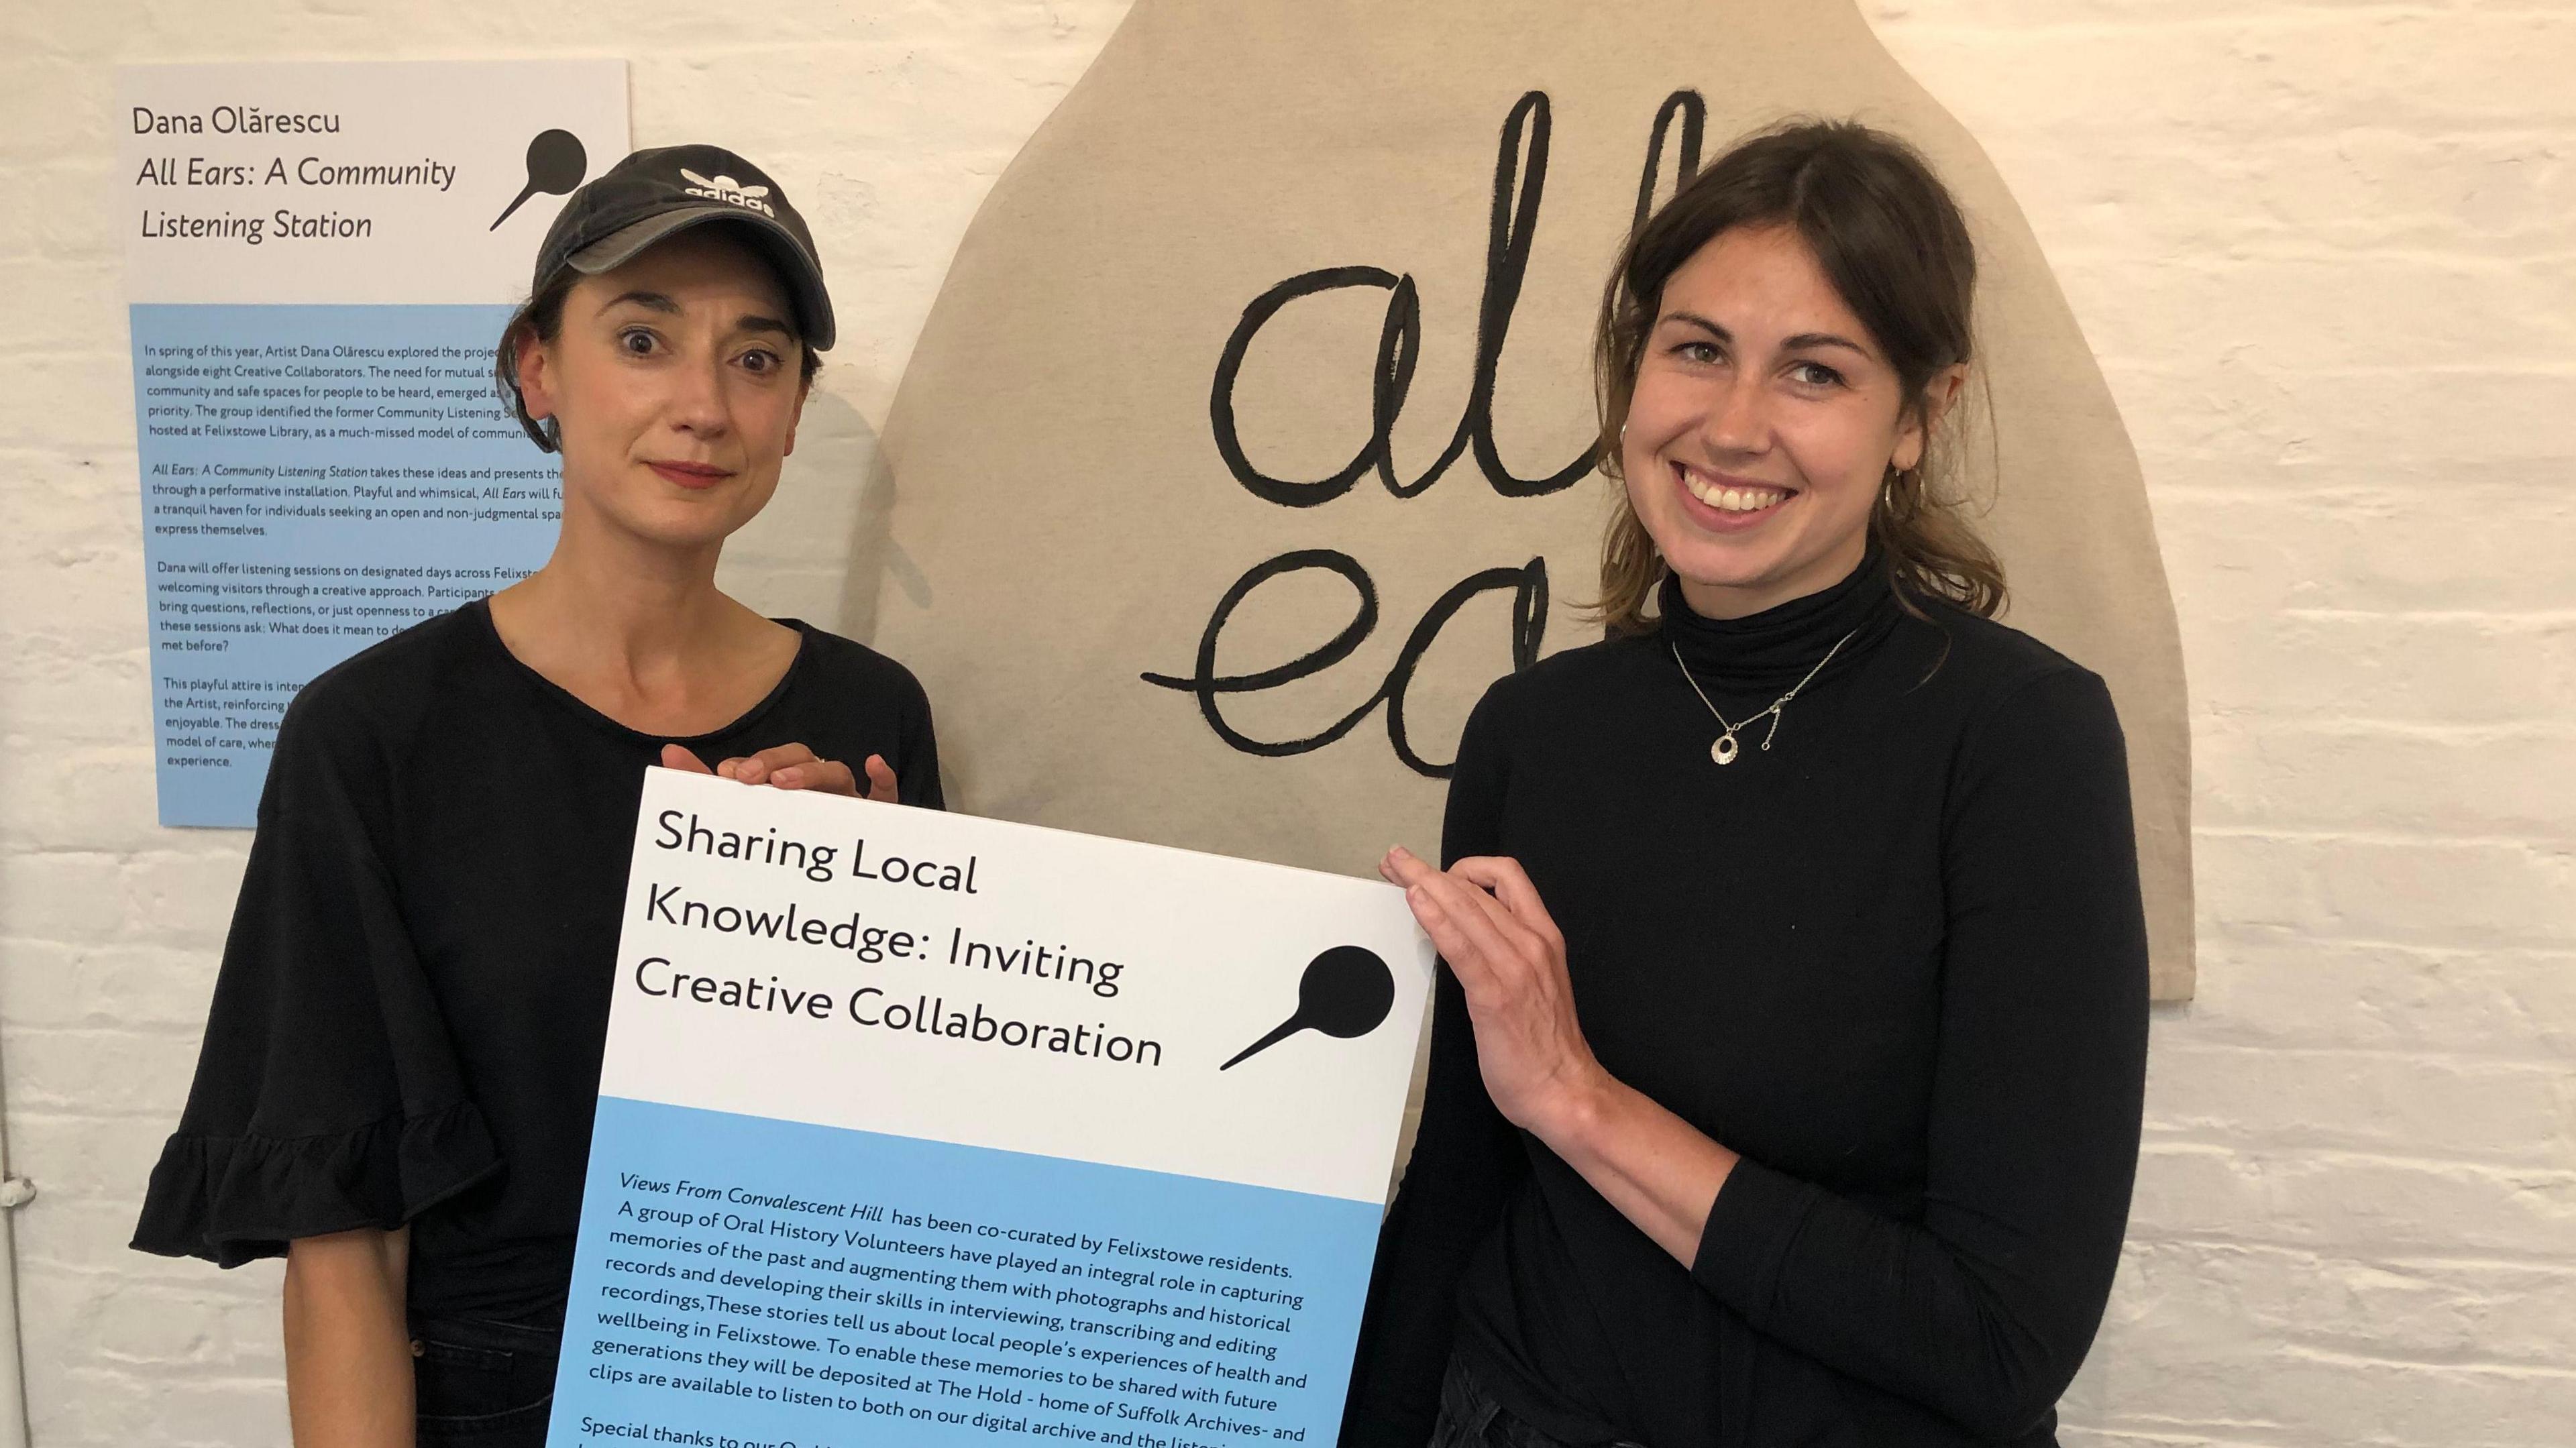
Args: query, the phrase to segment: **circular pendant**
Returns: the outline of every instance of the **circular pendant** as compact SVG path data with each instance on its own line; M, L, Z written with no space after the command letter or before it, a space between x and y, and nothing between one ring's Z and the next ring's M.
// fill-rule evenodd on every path
M1738 743L1733 733L1729 732L1718 737L1711 747L1711 755L1715 763L1721 766L1730 764L1738 754Z

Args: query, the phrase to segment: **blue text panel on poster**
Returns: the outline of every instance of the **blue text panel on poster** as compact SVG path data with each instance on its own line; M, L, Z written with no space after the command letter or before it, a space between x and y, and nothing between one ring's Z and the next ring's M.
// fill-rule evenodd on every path
M1158 1447L1335 1441L1380 1213L1376 1204L1264 1187L604 1096L600 1099L550 1441L579 1448L642 1442L749 1448L1044 1441Z
M491 305L152 305L130 308L153 661L157 779L162 824L251 826L277 724L291 696L316 674L387 635L514 581L543 562L554 539L561 505L556 460L536 449L497 398L494 349L511 308Z

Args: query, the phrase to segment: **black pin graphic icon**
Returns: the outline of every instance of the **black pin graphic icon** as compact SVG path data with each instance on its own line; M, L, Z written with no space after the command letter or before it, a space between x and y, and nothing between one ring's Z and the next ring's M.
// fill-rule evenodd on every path
M559 128L541 131L530 141L525 158L528 179L525 186L487 230L495 230L529 198L540 192L557 195L567 195L581 184L586 174L586 152L578 136Z
M1395 983L1389 967L1377 954L1358 946L1345 945L1329 948L1309 962L1300 981L1298 1009L1284 1022L1221 1066L1222 1071L1300 1031L1308 1028L1344 1040L1366 1035L1386 1019L1395 998Z

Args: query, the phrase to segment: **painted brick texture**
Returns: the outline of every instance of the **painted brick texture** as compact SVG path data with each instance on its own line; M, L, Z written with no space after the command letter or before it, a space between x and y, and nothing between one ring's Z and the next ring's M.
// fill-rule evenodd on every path
M2576 645L2576 91L2551 78L2576 52L2576 10L2562 4L2220 4L2191 0L1882 0L1865 8L1889 47L1981 140L2013 187L2093 343L2141 455L2182 625L2194 725L2201 969L2198 1000L2157 1011L2144 1155L2123 1276L2095 1351L2064 1406L2070 1445L2576 1444Z
M2099 355L2141 455L2181 616L2195 730L2202 956L2199 1000L2157 1012L2147 1137L2127 1262L2099 1344L2064 1407L2069 1445L2576 1444L2576 86L2576 5L2330 0L1864 0L1883 41L1984 143L2018 196ZM626 55L641 145L710 135L760 158L802 199L834 264L844 328L797 459L808 477L858 477L954 244L992 181L1114 28L1125 0L797 0L747 13L672 2L403 6L356 0L117 1L1 9L0 272L15 281L0 329L0 913L0 1046L10 1164L44 1189L16 1223L34 1441L43 1446L283 1442L274 1267L225 1274L124 1251L141 1182L183 1095L245 840L153 825L140 536L118 244L110 229L112 64L140 60ZM727 581L769 611L836 617L851 497L791 480L778 507L736 546Z

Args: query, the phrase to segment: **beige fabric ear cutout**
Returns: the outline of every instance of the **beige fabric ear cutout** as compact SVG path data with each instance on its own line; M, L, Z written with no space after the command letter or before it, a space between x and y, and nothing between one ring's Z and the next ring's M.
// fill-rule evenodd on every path
M1437 846L1444 765L1483 685L1521 660L1593 640L1569 606L1591 595L1610 486L1579 464L1594 426L1587 349L1598 292L1650 172L1667 196L1686 152L1712 158L1734 135L1793 113L1856 117L1914 140L1959 196L1982 250L1981 339L1995 431L1969 430L1958 452L2015 593L2009 620L2108 678L2128 737L2158 999L2187 998L2193 978L2188 739L2178 633L2136 460L2098 369L2021 215L1978 146L1883 51L1853 6L1805 0L1644 0L1613 7L1479 0L1239 0L1222 5L1143 0L999 182L966 236L901 385L861 523L849 610L859 630L919 673L933 698L957 809L1362 874L1391 842ZM1383 328L1412 365L1398 408L1372 391Z

